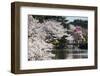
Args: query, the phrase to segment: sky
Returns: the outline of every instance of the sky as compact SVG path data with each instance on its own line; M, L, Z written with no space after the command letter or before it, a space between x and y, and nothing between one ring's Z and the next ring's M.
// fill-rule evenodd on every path
M84 17L76 16L67 16L66 19L70 21L70 22L75 20L76 19L88 20L88 17Z

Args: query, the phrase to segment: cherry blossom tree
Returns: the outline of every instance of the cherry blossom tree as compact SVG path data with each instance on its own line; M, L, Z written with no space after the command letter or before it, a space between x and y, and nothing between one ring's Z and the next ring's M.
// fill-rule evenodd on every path
M51 53L53 52L51 52L54 46L52 43L49 42L51 41L55 38L60 39L63 35L67 35L66 31L68 30L66 28L65 30L61 24L61 22L58 22L54 20L49 20L45 21L42 23L38 22L40 21L34 18L30 15L28 17L28 60L47 60L51 59L56 55Z

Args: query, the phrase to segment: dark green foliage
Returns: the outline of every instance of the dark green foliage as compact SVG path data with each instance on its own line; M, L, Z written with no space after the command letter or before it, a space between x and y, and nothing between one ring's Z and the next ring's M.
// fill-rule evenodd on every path
M78 48L83 49L88 49L88 43L84 43L80 44Z
M62 25L66 25L66 23L68 20L67 21L65 16L51 16L39 15L32 15L33 17L34 18L38 20L39 20L40 24L41 23L45 22L43 21L46 20L44 21L49 20L54 20L60 22L61 22Z

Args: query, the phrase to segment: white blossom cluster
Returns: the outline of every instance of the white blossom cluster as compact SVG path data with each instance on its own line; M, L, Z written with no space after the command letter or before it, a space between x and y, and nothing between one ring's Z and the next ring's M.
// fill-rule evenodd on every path
M53 36L57 38L61 38L64 34L65 35L67 34L65 33L67 29L64 29L60 22L54 21L56 20L50 20L42 22L44 23L39 23L39 21L31 16L30 14L28 17L28 60L31 60L29 61L34 60L47 60L52 59L52 57L56 56L49 51L52 51L53 47L54 47L52 43L50 43L46 42L53 38Z

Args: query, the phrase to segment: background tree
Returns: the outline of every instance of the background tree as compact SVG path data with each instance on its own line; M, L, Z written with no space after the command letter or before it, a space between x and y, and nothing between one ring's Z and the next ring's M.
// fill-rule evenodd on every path
M77 26L77 25L82 27L83 28L88 29L88 21L86 20L77 19L72 22L69 23L72 24L76 26Z

